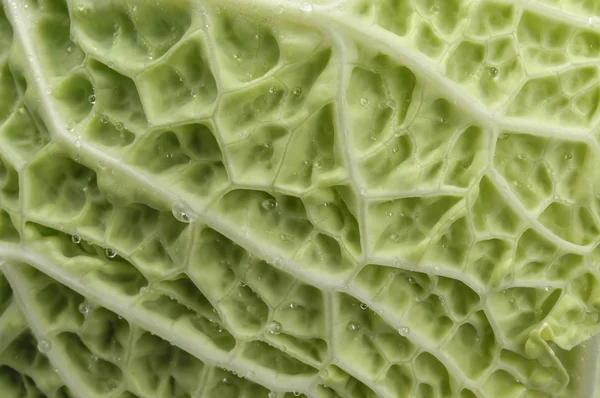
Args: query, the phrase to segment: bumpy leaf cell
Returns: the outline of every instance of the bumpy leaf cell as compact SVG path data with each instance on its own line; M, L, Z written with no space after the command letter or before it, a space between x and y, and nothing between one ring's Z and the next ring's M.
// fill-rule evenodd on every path
M600 7L593 1L551 0L396 0L294 1L190 0L165 1L5 0L0 9L0 395L10 398L293 397L589 397L598 396L600 191L597 170L600 165L599 116Z

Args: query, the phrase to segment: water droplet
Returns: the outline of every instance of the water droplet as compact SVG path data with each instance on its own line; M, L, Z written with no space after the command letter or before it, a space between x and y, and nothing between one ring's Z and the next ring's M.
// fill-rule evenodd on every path
M303 88L297 87L292 91L293 95L298 96L302 95L302 89Z
M223 377L221 380L222 383L226 385L231 385L232 383L231 379L230 379L227 377Z
M564 155L564 159L567 160L573 159L572 158L572 154L570 153L568 153Z
M600 25L600 16L592 16L588 19L588 23L591 25Z
M417 282L415 278L411 276L411 277L408 278L409 283L411 284L415 284Z
M280 323L277 321L273 321L269 324L268 329L269 333L273 335L277 335L281 333L282 327L281 323Z
M364 107L368 107L370 104L369 100L366 98L361 98L360 100L360 104Z
M122 131L124 128L124 124L121 122L117 122L115 125L116 130L118 131Z
M500 134L499 138L500 140L504 140L508 138L508 134L507 133L504 133Z
M50 341L43 339L41 340L39 340L37 347L38 351L42 353L48 353L51 349L51 345Z
M440 123L442 124L446 124L448 120L446 117L441 117L439 120Z
M404 337L408 337L410 334L410 329L407 327L401 327L399 330L399 334Z
M246 281L242 280L240 282L240 286L242 287L246 287L247 285Z
M108 123L109 119L108 116L104 115L100 117L100 122L104 124Z
M72 53L73 49L73 46L70 44L69 44L66 49L67 53Z
M298 308L299 307L298 304L297 304L293 302L289 304L289 308L294 309Z
M73 243L78 244L81 242L81 238L77 235L72 235L71 239Z
M394 146L396 147L393 147L393 153L397 153L399 151L399 147L398 146Z
M319 371L319 376L323 379L324 379L328 378L329 374L327 370L326 369L322 369L324 370Z
M113 36L114 38L118 38L121 32L121 26L118 24L114 24L113 28L114 28L115 32L114 30Z
M233 56L234 59L239 62L242 62L243 58L242 60L242 54L240 53L235 53Z
M100 169L104 169L106 167L106 163L102 160L99 160L98 162L98 166Z
M278 89L277 87L272 87L269 89L269 93L272 94L273 94L277 93Z
M361 310L366 310L368 307L369 306L365 303L361 303L360 306Z
M85 302L80 303L78 307L79 312L83 314L85 314L89 313L91 309L91 305L88 303L84 301Z
M148 286L143 286L145 287L140 288L139 293L139 295L143 296L144 295L147 293L148 293L149 289Z
M488 69L488 73L490 77L495 78L498 76L499 72L499 71L496 67L492 67Z
M396 107L397 105L395 101L390 99L390 100L387 101L386 104L389 108L393 108L392 109Z
M193 221L192 212L191 210L187 208L187 206L181 203L176 203L173 205L172 212L173 216L179 221L185 223L190 223Z
M547 286L543 289L547 292L548 292L552 290L553 288L551 286Z
M289 241L290 239L289 235L285 234L280 234L280 239L283 241Z
M82 14L85 15L89 14L89 9L82 4L79 4L76 8L77 11Z
M268 394L268 398L276 398L276 394L277 396L276 392L272 391L271 390Z
M88 96L88 102L93 105L96 103L96 96L93 94L92 94Z
M300 4L300 9L305 12L312 12L313 10L313 5L307 2L304 2Z
M352 321L348 323L347 328L349 331L353 332L357 332L361 327L359 323Z
M105 251L106 256L111 259L115 258L117 254L114 250L110 248L106 248Z
M81 148L81 141L79 138L75 140L74 143L74 144L77 149Z
M368 192L366 188L362 188L360 191L361 196L366 197L368 194Z
M293 395L297 397L301 395L301 393L297 391L295 391L294 390Z
M399 234L395 233L391 233L389 237L390 240L394 241L398 241L400 237Z
M279 6L275 7L274 12L277 14L282 14L284 10L284 9L282 5L277 5Z
M318 158L316 158L313 163L313 167L317 169L320 169L322 167L322 163L320 159Z
M65 124L65 126L71 133L74 130L76 123L72 120Z
M525 154L521 153L520 153L517 155L518 159L523 160L525 160L527 158Z
M276 200L272 198L271 199L267 199L263 201L261 206L266 210L272 210L276 208L278 204Z

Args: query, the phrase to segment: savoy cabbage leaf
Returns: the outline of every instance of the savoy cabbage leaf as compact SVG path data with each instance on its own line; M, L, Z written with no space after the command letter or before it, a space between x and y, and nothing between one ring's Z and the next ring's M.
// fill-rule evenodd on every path
M159 0L4 0L0 12L0 394L5 398L357 397L597 397L598 393L600 217L600 2L592 0Z

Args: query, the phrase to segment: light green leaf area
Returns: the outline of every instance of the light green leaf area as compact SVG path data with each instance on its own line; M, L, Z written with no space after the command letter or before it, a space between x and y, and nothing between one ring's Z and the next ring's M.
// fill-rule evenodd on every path
M0 9L0 390L1 398L135 398L450 397L583 398L600 396L600 282L600 2L589 0L147 0L4 0Z

